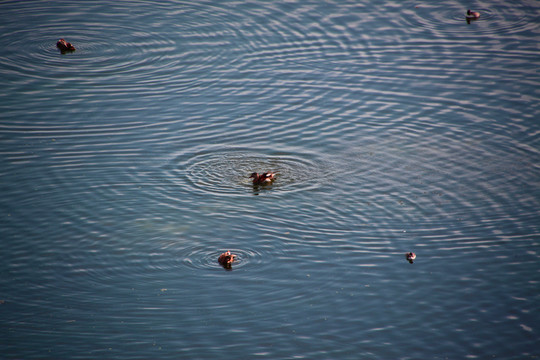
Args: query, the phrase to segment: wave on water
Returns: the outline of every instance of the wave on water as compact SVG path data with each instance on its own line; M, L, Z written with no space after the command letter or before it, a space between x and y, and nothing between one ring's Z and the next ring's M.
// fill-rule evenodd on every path
M68 82L78 86L87 85L96 86L99 81L115 84L114 91L129 90L127 85L141 92L156 91L152 87L175 82L176 91L193 86L190 80L186 80L186 73L214 69L220 60L222 65L224 56L218 56L214 51L208 51L214 44L219 29L202 26L194 24L186 24L185 18L189 17L191 6L176 2L162 9L159 5L140 1L120 2L110 5L117 9L103 9L101 3L68 3L63 5L63 12L42 2L28 2L5 8L4 11L11 14L3 25L7 29L0 34L0 41L9 51L3 52L0 62L5 66L8 79L14 82L37 80L52 80ZM64 38L75 46L75 52L63 54L56 48L56 40ZM17 23L24 12L39 13L39 17L30 25L23 28ZM109 23L101 21L100 14L112 17ZM163 19L152 23L151 19ZM209 18L208 24L216 23ZM56 21L50 21L50 17L54 17Z
M268 190L281 193L313 189L329 184L333 179L333 171L331 165L314 153L297 151L268 151L264 149L241 147L219 146L203 147L189 149L174 157L165 167L170 179L189 191L208 193L230 196L250 194L261 194ZM249 177L252 172L269 172L275 172L277 180L271 185L254 188Z
M205 247L209 244L202 244L198 247L194 246L187 249L186 253L183 253L182 265L195 269L202 270L213 270L224 269L217 261L218 258L221 252ZM223 249L222 251L230 250L232 254L238 255L229 270L238 270L247 268L258 267L264 264L268 265L268 261L265 261L265 258L270 258L269 254L261 252L261 250L241 248L231 248Z
M514 34L527 31L533 31L539 27L538 17L536 8L523 2L513 2L506 1L498 3L492 3L488 6L475 7L471 9L481 14L480 19L467 21L465 15L467 10L466 6L472 6L459 3L450 4L446 3L431 4L421 3L409 4L405 11L405 15L400 20L413 28L417 27L429 30L434 34L443 35L454 35L466 37L470 36L473 28L476 35L497 35ZM535 16L536 20L530 17Z

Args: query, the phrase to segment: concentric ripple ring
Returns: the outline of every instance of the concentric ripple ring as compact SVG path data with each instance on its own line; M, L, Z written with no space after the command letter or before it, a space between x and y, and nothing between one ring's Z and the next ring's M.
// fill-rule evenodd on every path
M285 151L274 151L270 152L265 149L215 146L201 149L191 149L174 157L167 166L167 170L171 172L171 178L178 179L180 186L187 187L190 191L228 195L250 194L248 190L254 188L248 176L253 172L260 172L271 171L276 173L276 180L271 187L263 189L278 192L293 192L308 189L313 189L332 181L332 167L329 162L322 159L319 155L289 148Z

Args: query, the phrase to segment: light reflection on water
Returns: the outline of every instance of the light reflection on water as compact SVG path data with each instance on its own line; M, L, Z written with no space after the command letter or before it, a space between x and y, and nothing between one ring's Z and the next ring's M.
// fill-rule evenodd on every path
M1 207L0 318L4 324L0 352L8 358L215 358L225 353L236 358L524 358L537 356L538 327L539 145L538 49L539 7L535 2L517 1L478 6L482 18L467 25L464 5L453 1L431 4L404 2L210 2L61 2L3 2L0 67L5 89L0 96ZM254 189L247 178L252 171L276 171L279 177L272 186ZM229 272L220 267L216 257L228 248L240 257ZM61 55L54 45L60 36L75 44L77 52ZM419 255L412 265L403 256L410 250Z

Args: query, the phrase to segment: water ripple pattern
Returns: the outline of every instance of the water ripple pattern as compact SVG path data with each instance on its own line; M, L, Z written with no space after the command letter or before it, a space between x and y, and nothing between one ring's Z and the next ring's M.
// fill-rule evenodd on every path
M199 191L224 195L241 195L268 191L277 192L290 192L313 189L330 183L333 177L332 168L329 162L317 157L317 154L301 154L293 150L280 152L263 149L219 146L190 149L175 157L164 167L169 174L169 178L179 182L178 186L187 187L189 191ZM254 187L249 177L252 172L264 173L269 171L276 173L276 181L271 185Z
M473 9L481 14L478 20L467 21L465 16L466 10L460 2L451 3L426 4L411 2L406 14L402 19L410 26L428 30L437 36L452 35L468 38L471 34L482 35L505 36L523 32L538 32L539 28L537 8L530 2L511 1L503 3L499 2L490 3L488 7L480 6Z
M539 68L540 2L527 0L481 2L365 0L187 1L0 1L0 75L3 87L0 97L0 321L0 352L5 359L138 359L214 359L222 357L257 359L432 359L538 358L540 259L540 83ZM270 171L278 173L272 186L253 186L249 174ZM224 269L216 260L227 249L239 256L231 269ZM54 46L60 37L74 44L76 51L63 54ZM466 22L467 7L482 13L478 20ZM403 255L411 250L418 256L412 265Z
M194 250L184 255L183 263L187 266L196 269L223 269L222 266L217 263L217 259L220 254L213 251L201 249L192 249ZM232 265L230 270L238 270L247 267L259 266L264 263L264 255L253 250L239 249L226 249L237 255L235 261Z

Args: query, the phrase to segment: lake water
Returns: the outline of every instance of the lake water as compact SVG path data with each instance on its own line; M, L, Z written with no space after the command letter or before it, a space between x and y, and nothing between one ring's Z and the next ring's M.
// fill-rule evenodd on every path
M0 3L0 205L0 353L4 359L406 359L535 359L540 357L540 7L539 1L321 1L97 1L4 1ZM277 179L272 186L253 188L248 177L254 171L277 171ZM239 255L230 272L219 266L217 256L228 249ZM59 37L75 44L76 52L61 54L55 45ZM469 7L482 13L480 19L466 23L464 15ZM404 257L409 250L418 254L412 265Z

